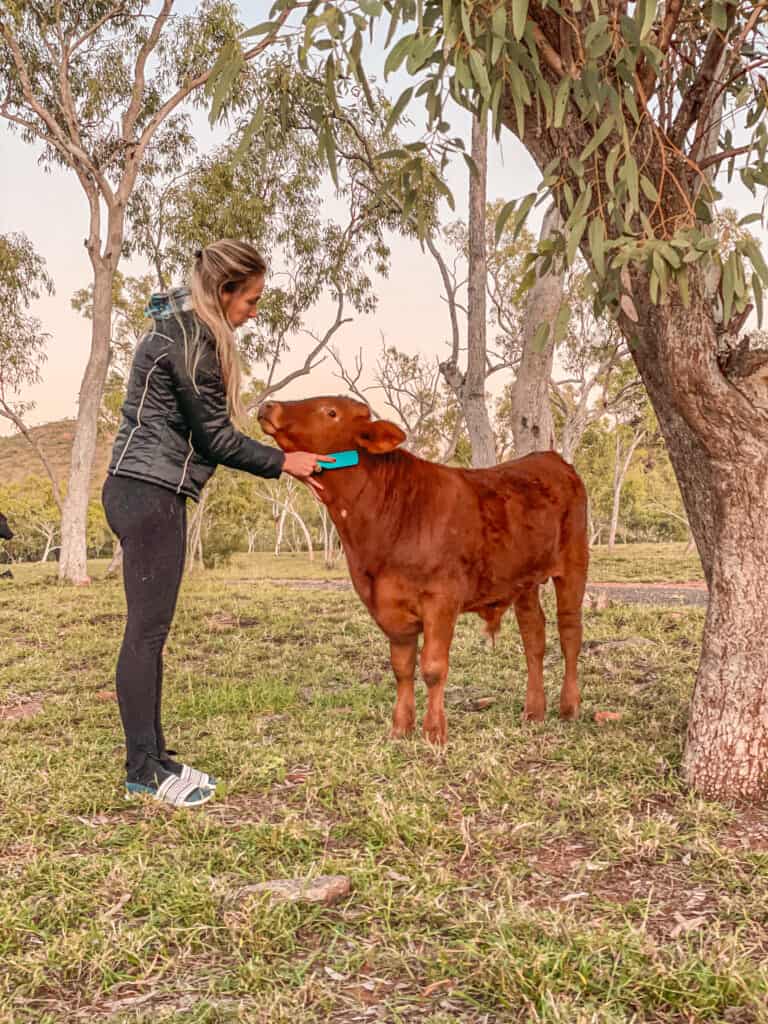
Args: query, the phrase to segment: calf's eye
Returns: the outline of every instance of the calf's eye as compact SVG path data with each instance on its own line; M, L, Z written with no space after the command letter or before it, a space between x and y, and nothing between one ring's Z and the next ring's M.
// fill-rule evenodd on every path
M336 418L337 417L337 413L335 409L330 409L326 411L328 412L328 416L332 418Z

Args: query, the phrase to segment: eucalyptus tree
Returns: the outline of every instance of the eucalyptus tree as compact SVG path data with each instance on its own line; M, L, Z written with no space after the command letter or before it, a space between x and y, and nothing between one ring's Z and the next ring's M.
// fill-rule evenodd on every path
M36 252L30 240L21 233L0 234L0 417L9 420L26 439L35 451L51 483L54 500L61 509L62 497L57 476L42 446L30 431L25 420L30 404L22 401L20 395L22 389L39 382L48 338L39 319L30 313L30 305L44 293L52 294L54 290L53 282L46 270L45 262Z
M520 222L537 200L555 201L564 222L558 245L549 252L572 262L580 249L599 283L599 301L617 317L649 395L668 446L709 587L709 607L689 723L683 768L689 781L705 795L752 798L768 797L768 592L768 540L761 513L768 503L768 418L763 385L752 386L768 362L768 351L735 346L750 302L761 311L768 266L755 242L741 239L726 257L708 231L718 197L717 172L738 176L753 195L768 182L765 85L767 4L735 0L658 4L651 0L554 3L550 0L390 0L364 0L304 8L305 51L323 46L330 92L347 72L365 79L362 55L371 21L388 17L386 72L404 67L414 80L400 106L417 94L424 102L438 148L450 148L449 98L474 110L489 109L496 131L509 130L522 141L543 174L539 191L509 202L506 213ZM411 191L432 171L425 153L412 152L402 170ZM272 31L279 15L293 5L279 1L264 31Z
M150 260L164 283L186 272L193 250L223 236L249 239L263 254L271 270L258 317L240 337L240 352L262 382L249 401L256 404L314 368L353 313L371 313L376 307L375 277L388 273L389 260L388 231L402 229L399 211L390 201L381 201L368 169L368 153L380 153L398 143L386 128L384 114L372 114L353 89L336 102L334 168L329 180L327 159L318 148L317 126L309 112L326 102L325 82L310 74L296 74L295 63L284 56L276 56L262 63L252 95L261 112L257 131L236 130L230 142L194 162L184 173L134 193L131 245ZM318 319L317 303L330 298L331 309L322 328L309 326ZM285 358L299 350L304 357L296 369L286 371Z
M176 164L193 144L185 104L205 102L203 90L212 77L218 53L232 43L241 29L231 0L206 0L187 15L174 14L174 0L152 3L141 0L0 0L0 116L28 142L40 146L42 162L66 167L76 176L87 201L88 215L85 245L93 273L93 310L90 352L81 387L67 494L63 510L60 578L73 582L86 582L86 534L89 489L101 399L108 368L113 276L119 265L125 240L127 206L142 170ZM243 99L242 75L236 74L227 78L228 105L236 107ZM239 50L236 71L274 41L269 34L245 51Z

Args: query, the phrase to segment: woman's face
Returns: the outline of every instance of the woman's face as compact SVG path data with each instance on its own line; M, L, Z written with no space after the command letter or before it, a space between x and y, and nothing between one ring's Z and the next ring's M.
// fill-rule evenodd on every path
M239 288L232 292L221 290L221 305L230 326L234 328L240 327L257 314L259 302L265 286L265 275L254 275L246 280Z

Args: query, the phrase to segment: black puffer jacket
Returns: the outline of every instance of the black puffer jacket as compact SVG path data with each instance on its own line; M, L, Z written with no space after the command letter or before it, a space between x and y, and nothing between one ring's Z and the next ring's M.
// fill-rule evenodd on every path
M279 477L286 457L280 450L260 443L234 429L228 413L225 390L211 333L190 308L181 289L176 295L154 296L150 308L156 316L153 330L142 339L134 356L120 426L114 445L108 473L152 482L199 501L202 489L219 464L267 478ZM163 300L178 300L163 311ZM187 348L193 355L188 361Z

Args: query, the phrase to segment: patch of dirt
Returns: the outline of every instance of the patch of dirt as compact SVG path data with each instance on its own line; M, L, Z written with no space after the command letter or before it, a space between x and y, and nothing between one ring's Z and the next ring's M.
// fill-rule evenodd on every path
M730 825L719 837L720 844L727 848L759 853L768 853L768 811L747 807L739 810L737 820Z
M587 594L599 598L613 598L622 603L658 605L679 605L706 606L708 602L708 592L705 584L697 581L680 583L624 583L604 582L587 585Z
M283 586L293 589L318 590L349 590L353 588L350 581L342 579L318 579L261 577L263 578L233 579L223 581L229 585L262 583L279 587Z
M43 710L43 700L31 698L27 699L22 699L14 704L0 705L0 721L24 720L34 717Z
M627 603L677 605L684 604L706 606L708 599L706 584L702 581L688 581L679 583L660 583L642 582L638 583L606 582L587 584L587 594L597 596L605 594ZM303 590L352 590L351 582L347 580L323 579L315 580L267 577L257 580L235 579L225 581L229 584L257 582Z

